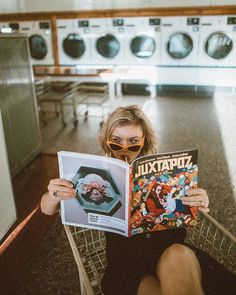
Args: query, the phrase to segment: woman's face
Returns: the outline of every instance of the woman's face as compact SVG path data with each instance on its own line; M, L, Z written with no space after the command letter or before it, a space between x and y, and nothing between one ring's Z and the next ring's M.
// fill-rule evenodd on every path
M124 146L137 145L142 144L143 140L143 131L141 126L137 125L125 125L127 126L115 127L113 131L109 140L110 141ZM112 150L112 153L114 157L121 160L126 161L130 163L131 162L137 157L138 157L141 151L142 147L142 145L139 150L135 152L132 152L126 149L118 150L116 151Z

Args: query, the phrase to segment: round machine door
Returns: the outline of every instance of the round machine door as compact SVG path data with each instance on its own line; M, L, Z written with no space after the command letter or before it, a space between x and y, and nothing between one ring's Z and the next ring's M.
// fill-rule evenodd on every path
M46 56L48 51L46 42L44 38L40 35L36 34L29 36L29 45L30 49L31 57L38 60L42 60Z
M225 34L220 32L216 32L212 34L211 34L207 40L206 44L205 45L205 51L207 54L209 56L214 59L221 59L226 57L231 51L233 46L233 41Z
M120 44L116 37L110 34L106 34L106 35L101 37L97 39L96 44L96 48L99 54L106 58L111 58L115 57L118 53L120 49Z
M181 59L186 57L189 55L193 48L193 43L192 39L188 34L180 32L179 32L172 35L171 36L167 44L167 50L169 54L172 58L179 59Z
M136 57L141 58L146 58L150 57L154 54L156 46L156 44L153 38L149 36L145 35L139 35L141 36L136 36L136 37L132 39L130 46L131 51Z
M85 50L85 45L83 40L78 34L72 33L68 35L67 36L63 41L63 49L65 53L69 56L73 58L79 58L84 54Z

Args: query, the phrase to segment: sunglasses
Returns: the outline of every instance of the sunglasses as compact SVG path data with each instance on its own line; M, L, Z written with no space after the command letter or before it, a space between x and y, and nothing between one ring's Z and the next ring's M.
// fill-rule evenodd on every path
M112 151L122 151L120 150L124 151L137 152L142 148L144 144L144 140L141 140L143 141L139 144L129 145L127 146L116 143L109 141L107 141L107 144Z

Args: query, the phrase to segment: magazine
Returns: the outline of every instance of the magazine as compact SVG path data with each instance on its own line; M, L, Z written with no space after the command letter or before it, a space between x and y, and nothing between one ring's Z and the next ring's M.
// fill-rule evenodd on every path
M62 151L58 153L60 177L72 182L77 192L75 199L65 200L61 200L61 211L62 223L76 226L103 230L121 234L129 237L136 234L159 230L174 229L182 227L196 225L197 221L197 207L193 207L187 206L182 203L181 198L186 195L188 189L197 187L198 177L197 150L187 150L183 151L165 153L143 156L136 159L130 164L120 160L109 157L78 153Z

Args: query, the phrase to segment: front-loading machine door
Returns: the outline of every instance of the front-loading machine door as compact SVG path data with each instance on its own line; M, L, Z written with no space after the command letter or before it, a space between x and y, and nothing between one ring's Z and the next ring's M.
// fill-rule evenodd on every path
M191 52L193 48L193 41L191 37L187 33L177 32L170 36L169 40L167 44L167 51L170 56L175 59L182 59L187 57Z
M99 37L96 42L96 49L99 54L105 58L114 58L119 52L120 48L120 44L118 40L115 36L110 34L106 34L106 35Z
M67 35L63 41L63 49L66 54L67 55L72 58L81 58L83 55L85 51L85 44L83 40L79 35L80 34L73 33L71 33Z
M216 32L212 34L211 34L207 40L205 46L205 51L208 56L214 59L222 59L226 58L231 51L233 47L233 42L230 37L225 34L221 32Z
M132 39L130 45L130 49L133 55L134 55L138 58L146 58L151 57L154 53L156 48L156 44L154 39L152 37L145 35L140 35L142 36L137 36Z
M29 45L30 49L31 57L37 60L43 60L47 54L48 52L47 44L45 40L41 35L37 34L34 34L29 37Z

